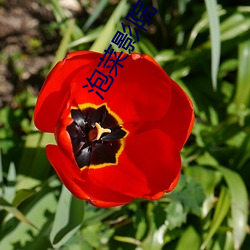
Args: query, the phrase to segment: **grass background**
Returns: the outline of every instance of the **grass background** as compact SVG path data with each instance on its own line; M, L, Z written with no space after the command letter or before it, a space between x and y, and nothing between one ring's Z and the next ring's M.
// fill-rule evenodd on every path
M10 102L1 95L0 122L0 146L1 150L0 171L0 249L42 250L47 249L80 250L136 249L149 250L172 249L180 250L199 249L217 250L250 249L249 225L250 153L250 5L247 1L213 0L164 0L142 1L158 10L156 16L150 18L151 24L146 32L139 31L139 40L136 44L136 52L150 54L188 94L194 103L196 117L194 129L185 147L182 151L183 169L179 184L173 192L154 202L139 200L125 206L108 209L99 209L75 198L63 187L49 164L43 147L53 140L53 136L39 133L33 125L32 117L38 91L50 68L70 51L86 49L103 52L111 40L116 30L121 30L121 22L131 8L129 0L113 1L104 0L96 1L67 1L51 0L35 1L39 14L43 10L48 11L49 18L39 27L40 33L31 34L28 39L29 47L12 54L3 49L0 58L1 65L7 65L11 73L10 82L14 87ZM31 73L26 79L25 58L44 57L46 62L40 67L39 72ZM11 12L10 4L16 3L1 0L0 7ZM0 37L2 50L7 38ZM7 34L8 38L18 37L18 33Z

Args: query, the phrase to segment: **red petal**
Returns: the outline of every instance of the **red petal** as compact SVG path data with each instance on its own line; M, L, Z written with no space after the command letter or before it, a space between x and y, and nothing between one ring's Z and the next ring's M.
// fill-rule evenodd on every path
M167 113L164 118L161 122L161 126L160 127L163 131L169 135L176 144L179 150L181 150L188 138L192 130L194 122L194 112L192 103L189 98L183 90L171 79L173 85L171 95L170 105Z
M73 119L68 117L59 120L56 126L55 133L55 137L57 144L59 147L64 153L65 154L72 159L73 162L75 162L75 160L73 152L72 144L70 136L66 129L67 129L67 125L68 126L72 123Z
M117 77L114 77L114 82L109 91L105 94L105 98L112 110L118 114L122 118L124 122L158 120L165 114L168 108L170 100L172 86L176 89L176 85L167 75L155 62L150 56L144 55L133 54L123 61L124 68L118 67ZM90 93L81 87L88 83L85 77L90 77L94 69L97 68L101 54L87 51L80 51L78 52L70 53L65 60L57 64L48 77L40 94L37 103L34 116L34 120L37 127L41 130L47 132L53 132L57 121L64 108L69 108L69 105L76 105L88 102L98 104L104 103L94 92ZM179 102L180 99L188 99L181 89L177 91L177 98L171 98L172 105L171 110L178 108L183 111L187 103L182 108ZM184 123L189 123L189 129L188 133L178 135L178 144L182 146L190 133L192 126L190 120L186 119ZM183 116L179 115L180 118L177 123L173 118L167 127L173 128ZM109 69L102 69L102 72L108 74ZM190 111L185 116L190 118ZM186 124L182 131L186 131ZM168 114L164 118L169 119ZM172 111L168 113L172 116Z
M144 175L140 170L136 168L134 164L127 158L125 154L120 154L119 161L118 165L113 165L95 169L90 168L88 172L88 177L91 181L97 185L101 186L105 186L105 187L135 198L143 198L145 193L151 192L150 188Z
M190 135L193 127L194 121L195 116L194 115L193 105L191 101L185 92L181 89L177 83L167 76L166 82L170 83L172 86L171 92L170 103L168 107L168 111L165 115L164 119L161 122L160 126L153 125L152 128L156 128L157 127L162 129L162 131L169 135L173 140L176 144L180 151ZM162 70L154 59L148 55L141 55L145 58L153 63L154 65Z
M93 58L97 59L100 54L88 51L80 51L72 53L66 57L63 61L59 62L53 69L48 76L43 86L39 95L34 113L34 122L37 128L42 131L47 132L53 132L62 111L66 107L70 97L71 82L74 75L82 68L94 68L95 65ZM91 63L94 63L92 66Z
M164 191L166 192L170 192L175 188L178 183L180 176L181 172L179 172L179 173L171 184L167 190Z
M122 62L123 68L117 66L117 75L114 79L114 81L107 93L99 91L105 99L104 100L112 110L119 115L124 122L146 121L159 120L164 116L168 108L171 94L171 82L166 73L161 68L142 56L138 55L136 60L134 59L135 55L129 57ZM83 90L82 86L89 84L85 77L90 77L96 68L106 75L109 75L110 68L97 67L99 59L95 61L95 67L87 67L83 68L76 74L72 80L71 96L72 104L77 105L83 103L93 103L98 105L104 102L97 95L95 92L88 93L87 88Z
M192 103L188 97L185 93L175 82L171 80L172 84L172 89L170 103L168 110L165 115L160 121L154 122L147 122L141 125L138 131L142 132L149 129L159 129L167 135L171 137L179 151L181 150L191 133L194 122L194 112L193 108Z
M164 195L165 192L170 192L175 188L178 183L180 176L181 171L180 173L179 171L179 173L171 184L168 189L167 189L162 192L160 192L152 196L145 196L145 198L152 200L156 200L160 198Z
M139 198L156 199L161 197L164 193L164 191L171 191L173 184L178 178L181 168L181 164L179 152L171 138L159 130L152 130L131 137L126 140L125 153L120 154L118 166L110 166L98 169L89 169L89 177L93 183L107 187L107 188L116 190L127 195Z
M122 205L132 201L133 198L124 195L118 192L108 189L104 186L97 186L89 180L88 175L88 168L86 171L82 171L76 166L72 162L57 146L53 145L47 145L46 150L47 155L52 165L56 171L59 177L66 187L76 196L81 199L89 200L93 205L101 207L109 207Z
M171 191L173 184L179 176L181 169L181 160L179 151L171 138L160 130L154 129L139 134L127 140L125 152L130 160L136 165L138 169L143 172L151 188L151 193L145 194L148 197L152 196L152 200L156 194L163 191Z

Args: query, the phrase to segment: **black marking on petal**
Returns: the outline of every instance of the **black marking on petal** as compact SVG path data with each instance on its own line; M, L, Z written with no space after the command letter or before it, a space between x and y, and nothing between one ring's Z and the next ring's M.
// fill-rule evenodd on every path
M102 105L102 106L95 110L90 114L90 118L91 124L100 123L104 120L108 112L105 105Z
M111 133L108 133L102 136L101 139L103 141L110 141L117 140L123 138L126 134L126 133L122 128L121 126L116 126L118 127L111 128Z
M81 111L79 110L72 109L71 111L71 115L74 120L77 124L78 125L82 128L84 128L86 123L86 122L83 115Z
M80 154L76 156L76 160L79 167L89 166L90 165L91 157L91 146L88 146L84 148L80 151Z
M111 146L109 143L96 143L92 154L92 164L96 164L94 165L105 163L115 163L116 161L116 154L118 151L121 145L119 141L115 141Z
M73 149L75 155L78 155L82 148L88 143L86 135L81 129L74 121L72 124L68 126L66 130L67 130L70 135Z
M66 129L70 136L74 155L76 161L79 168L86 167L91 165L95 165L109 163L116 163L116 156L121 146L121 139L126 135L126 131L122 129L115 117L112 116L108 111L105 105L103 105L96 109L91 107L81 110L71 109L71 115L74 120ZM95 128L95 123L100 124L103 128L107 128L111 130L111 133L104 133L99 140L95 141L89 141L89 132Z
M118 122L111 114L107 112L107 113L101 124L102 124L102 127L109 128L110 128L114 127L119 126Z

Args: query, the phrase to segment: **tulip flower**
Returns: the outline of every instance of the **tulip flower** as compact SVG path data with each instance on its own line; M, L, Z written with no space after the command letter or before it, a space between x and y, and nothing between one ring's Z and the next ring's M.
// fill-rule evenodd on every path
M37 128L44 132L54 133L57 145L46 145L46 151L47 157L65 186L77 197L88 201L97 207L109 207L121 205L131 202L136 198L142 198L154 200L163 196L165 192L170 192L177 184L181 170L181 162L180 153L192 130L194 115L192 104L185 92L180 88L150 56L137 54L121 55L122 67L116 67L116 75L110 73L110 68L97 67L103 54L89 51L71 52L67 57L55 66L46 79L38 98L34 115L34 121ZM93 73L98 71L113 84L99 83L93 80ZM115 55L109 57L115 61ZM91 90L91 80L93 84Z

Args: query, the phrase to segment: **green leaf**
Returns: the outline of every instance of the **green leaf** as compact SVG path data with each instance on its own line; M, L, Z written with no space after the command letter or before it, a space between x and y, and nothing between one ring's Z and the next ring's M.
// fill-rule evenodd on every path
M221 41L224 41L235 38L238 36L242 35L247 32L250 28L250 19L245 17L244 15L239 13L235 13L234 15L229 16L226 20L222 22L221 27Z
M95 207L94 207L90 204L88 202L85 206L84 214L85 214L83 222L83 225L87 225L96 223L102 220L103 220L111 215L117 211L118 211L122 208L120 207L114 207L107 209L99 209Z
M7 185L5 187L4 197L8 202L12 203L13 200L15 196L16 191L15 187L16 179L16 173L15 166L13 162L11 162L9 168L7 178Z
M133 245L140 246L142 245L142 242L131 237L121 236L114 236L114 239L121 242L128 243Z
M50 244L49 239L49 234L51 229L53 214L55 213L56 205L56 201L55 197L57 193L55 189L51 189L45 182L41 190L21 204L22 211L25 215L26 218L36 226L36 228L30 226L25 223L18 223L16 218L8 218L1 226L1 232L0 249L9 250L17 249L34 250L34 249L39 250L49 249ZM48 181L51 186L54 182L52 182L49 179ZM39 247L33 246L40 242Z
M167 230L167 226L168 225L164 224L158 228L151 227L150 233L146 239L143 243L143 250L161 250L165 243L164 242L164 236Z
M58 62L64 58L67 52L67 47L70 41L71 36L75 22L75 20L74 19L70 19L67 23L67 27L66 32L65 31L61 42L57 51L53 62L51 66L51 69L55 66L57 62Z
M38 139L33 136L31 136L35 134L29 134L29 136L25 138L29 139L28 140L25 145L19 165L19 172L23 175L29 176L33 178L34 179L38 179L43 180L47 178L49 171L51 171L51 165L50 165L46 156L45 148L38 145L35 147L31 146L33 147L26 146L33 137L34 141L34 142L39 144L39 141L35 141L36 139ZM51 134L45 133L44 135L43 133L43 138L48 136L49 135L53 136L52 132Z
M13 206L5 200L4 199L0 197L0 209L3 209L10 213L14 216L19 220L35 228L36 228L25 216L22 212L20 212L17 208Z
M159 52L158 52L156 56L154 58L158 64L163 65L164 63L175 59L175 52L172 50L163 50Z
M246 235L246 230L248 219L248 196L246 187L242 179L239 174L233 171L223 167L219 166L214 166L214 168L218 169L222 174L225 179L228 186L231 199L230 200L231 204L232 224L234 239L234 248L236 249L240 249L240 247Z
M116 26L121 17L125 15L128 10L129 7L126 0L121 0L120 2L112 14L99 37L98 38L91 47L90 50L98 52L102 52L104 51L111 40L112 36L114 35L115 29Z
M250 153L250 133L248 133L238 149L234 158L234 162L233 166L236 166L237 169L241 169L247 162L250 158L249 151Z
M3 182L3 171L2 158L2 151L0 147L0 182Z
M103 10L104 10L108 3L108 0L101 0L101 1L96 8L91 14L83 27L83 30L86 31L94 22L99 16Z
M2 162L2 158L1 147L0 149L0 197L2 197L4 193L4 189L2 188L4 188L3 183L3 169Z
M146 38L141 35L140 38L140 42L138 42L139 46L140 47L142 52L149 55L153 57L158 54L158 52L156 48L150 40Z
M137 209L136 211L134 225L135 223L135 228L137 229L136 232L135 237L137 240L141 240L145 234L147 229L147 222L145 216L145 214L142 209Z
M178 3L179 13L182 14L186 11L188 3L192 0L178 0Z
M103 29L103 26L98 26L98 27L93 30L92 30L87 34L80 38L76 40L75 40L68 44L68 49L78 46L83 44L88 43L93 41L99 37L100 33Z
M199 182L203 188L206 197L203 203L202 208L202 216L203 218L207 216L207 215L214 205L214 192L215 188L217 185L221 180L221 174L217 171L216 171L202 167L197 166L194 166L183 169L186 176L192 176L195 180Z
M59 26L64 37L66 32L68 32L68 28L67 23L74 19L68 19L64 12L64 10L62 9L58 0L50 0L49 2L52 8L52 10L57 21L60 26ZM81 30L77 25L73 25L71 33L72 33L72 38L74 39L78 39L78 38L83 36L83 32Z
M192 226L189 226L182 234L181 238L180 239L176 248L176 250L188 250L190 249L195 250L199 250L200 248L200 237L199 235Z
M31 177L19 174L17 177L17 181L16 188L18 190L26 190L30 189L28 190L34 189L39 186L41 186L42 183L43 182L37 179L35 179Z
M62 8L61 8L58 0L50 0L50 3L52 7L53 12L55 17L58 22L61 22L66 19L66 16L63 11Z
M167 229L167 227L166 223L162 224L161 226L157 227L155 223L153 211L154 207L153 203L148 203L147 216L147 218L149 222L149 231L147 236L143 242L142 249L145 250L161 250L165 243L164 240L164 236Z
M213 218L211 224L209 228L209 231L205 238L205 239L201 247L201 249L206 249L207 245L208 244L210 240L216 232L226 216L229 210L230 206L230 196L228 190L224 187L222 187L221 190L220 195L218 200Z
M50 236L50 240L53 246L57 248L61 247L64 244L77 232L81 225L83 220L83 212L84 210L83 201L76 198L63 186L62 189L57 208L55 218L53 223L52 230Z
M191 49L192 46L196 38L201 31L208 26L208 20L207 15L204 15L194 26L190 34L187 45L187 49Z
M238 56L239 56L238 73L237 83L236 87L235 102L239 107L243 109L250 106L250 94L249 96L250 90L250 62L250 40L247 40L239 45L239 49Z
M180 202L176 201L172 201L166 208L168 225L168 229L171 230L175 228L179 227L184 223L186 222L187 214L187 213L184 209L183 205Z
M221 45L220 42L220 27L218 11L217 6L217 1L215 0L205 0L205 2L208 14L209 21L209 25L211 40L212 47L211 50L211 56L212 60L211 64L212 72L211 70L212 77L213 89L216 90L217 88L217 77L219 68L220 56Z
M204 14L201 18L194 26L190 34L187 44L187 49L191 49L192 45L193 47L194 42L198 35L200 33L206 30L209 26L209 20L207 14ZM225 9L223 9L219 8L217 14L218 12L218 16L222 16L226 13Z
M25 190L24 189L22 190L17 191L16 195L13 201L13 205L16 207L18 206L27 199L36 193L36 191L32 190L27 190L29 189Z
M184 170L186 176L191 176L194 178L200 183L203 188L204 192L206 196L209 196L214 193L214 190L216 186L220 181L221 179L221 175L217 172L219 171L215 171L212 169L207 169L203 167L197 166L194 166L186 168Z
M187 185L183 190L179 191L174 190L169 196L172 200L176 201L180 201L183 205L186 212L190 212L198 216L200 215L201 211L201 204L203 203L205 196L202 188L200 184L198 183L193 179L192 178L188 184L187 182Z
M110 238L113 234L114 233L114 229L110 228L104 223L101 221L98 222L93 224L91 224L85 227L81 230L81 238L89 245L95 249L102 249L102 246L106 243L104 242L108 242Z

